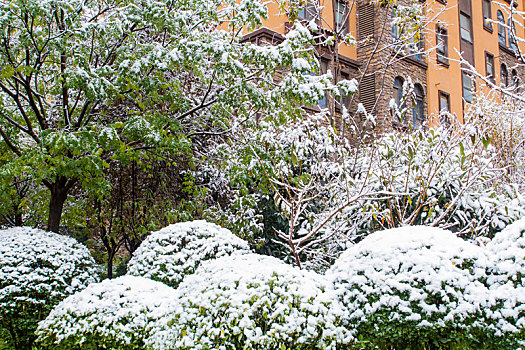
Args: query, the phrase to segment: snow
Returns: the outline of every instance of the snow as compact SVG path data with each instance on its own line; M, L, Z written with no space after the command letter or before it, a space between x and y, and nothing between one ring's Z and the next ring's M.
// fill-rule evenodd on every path
M420 226L412 226L393 229L372 233L360 242L346 250L326 274L333 281L339 300L345 305L348 322L364 327L369 322L387 325L393 315L401 325L413 325L412 321L419 321L418 328L433 328L444 322L454 322L454 327L465 328L471 324L482 325L471 317L488 306L488 294L483 282L487 260L483 249L458 238L451 232L437 228Z
M203 348L217 348L218 343L227 348L249 348L276 349L282 346L289 348L298 348L315 345L315 348L326 349L334 348L336 343L349 343L352 339L351 333L338 325L340 305L332 298L330 285L324 277L313 272L301 270L285 264L276 258L254 254L247 254L220 258L213 261L204 262L193 275L188 275L179 286L180 304L157 323L158 330L147 343L155 349L186 347L192 348L198 344Z
M193 273L200 263L207 260L229 255L244 254L251 252L247 242L235 236L228 230L214 224L201 220L174 224L153 233L141 244L128 264L128 271L129 275L141 276L159 281L176 288L185 275Z
M525 279L522 277L525 276L525 218L508 226L502 231L496 234L494 238L486 245L486 249L491 259L489 265L487 283L490 287L491 296L498 307L490 316L493 321L497 332L522 332L525 327Z
M89 284L98 281L97 268L89 250L72 238L42 230L26 227L16 227L0 231L0 310L0 314L18 310L25 303L28 308L30 303L36 307L47 305L51 307L70 294L83 289Z
M168 307L177 301L177 295L174 289L161 283L140 277L130 276L123 276L116 279L108 280L96 284L92 284L82 291L67 298L58 305L44 321L40 322L37 334L41 343L50 346L77 344L87 348L110 347L121 348L122 345L134 345L140 348L153 329L152 326Z

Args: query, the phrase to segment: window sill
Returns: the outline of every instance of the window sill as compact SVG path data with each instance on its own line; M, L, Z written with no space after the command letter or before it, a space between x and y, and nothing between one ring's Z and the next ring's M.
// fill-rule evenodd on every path
M483 29L492 34L493 32L493 27L490 25L488 26L484 24L483 27Z
M426 70L428 67L427 63L424 60L424 58L418 59L410 56L406 56L402 58L402 59L406 61L422 68Z
M506 46L501 43L499 43L499 48L506 53L512 55L514 57L516 57L516 55L515 51L510 48Z
M437 58L436 60L437 64L438 64L446 68L449 68L450 66L449 62L448 61L448 60L441 59Z

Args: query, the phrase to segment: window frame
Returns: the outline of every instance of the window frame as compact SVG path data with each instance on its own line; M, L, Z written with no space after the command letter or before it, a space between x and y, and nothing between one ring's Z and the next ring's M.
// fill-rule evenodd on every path
M492 1L490 0L482 0L483 23L483 28L491 33L493 32L493 27L492 22L486 20L492 20Z
M344 21L342 34L346 35L350 32L349 19L350 15L349 14L348 0L333 0L332 4L333 10L334 32L338 32L340 28L338 23L337 22L337 14L341 13L341 15ZM343 11L344 10L342 13L338 11L338 6L340 3L343 7Z
M393 92L394 96L393 97L399 109L400 109L404 108L404 104L402 104L403 100L403 88L405 81L401 76L397 76L394 78L393 87ZM399 87L396 83L397 82L401 82L400 83Z
M495 60L494 55L486 51L485 52L485 64L486 76L494 85L495 83ZM489 74L489 68L488 70L489 64L491 65L492 69L492 74Z
M448 31L444 26L437 24L436 27L436 59L437 63L441 64L447 67L449 66L448 53ZM443 40L443 52L440 52L439 47L439 41L441 37Z
M450 120L446 119L447 120L443 120L441 119L442 115L442 112L451 113L450 94L441 90L438 90L438 104L439 110L440 124L446 125L450 125ZM442 103L441 105L442 98L444 98L446 103L447 110L445 112L442 108Z
M463 100L468 103L472 103L473 101L475 89L475 84L474 77L470 74L468 72L462 71L462 92ZM470 90L467 88L469 87L464 84L468 81L470 81Z
M298 11L298 17L303 20L309 22L314 19L318 24L320 21L319 11L317 11L316 5L311 1L313 0L306 0L306 3L302 9ZM303 15L301 15L301 12L303 12Z
M414 85L414 101L412 113L413 115L413 127L415 128L423 124L425 117L425 93L424 88L419 82Z
M328 73L329 68L329 62L326 58L321 57L317 60L319 60L319 75ZM325 91L324 96L320 101L319 99L318 104L317 106L321 109L329 108L328 107L328 95L326 91Z
M512 69L511 73L512 87L512 91L515 93L519 93L520 89L519 88L520 81L517 70L516 69Z
M505 63L501 63L500 68L500 86L504 87L508 87L509 85L509 78L508 69ZM503 79L504 77L505 79L505 80Z
M517 40L514 34L513 33L513 27L515 32L515 25L511 17L509 17L507 23L508 26L506 30L507 31L508 43L508 48L514 52L518 51L517 50Z
M472 19L471 15L468 14L462 11L460 11L459 16L460 26L459 24L460 30L460 39L465 41L471 44L473 44L473 34ZM463 37L463 32L466 28L465 29L462 25L462 17L468 20L468 29L469 39Z
M498 43L506 47L507 45L507 31L505 25L506 21L502 11L498 9L497 13L498 27Z

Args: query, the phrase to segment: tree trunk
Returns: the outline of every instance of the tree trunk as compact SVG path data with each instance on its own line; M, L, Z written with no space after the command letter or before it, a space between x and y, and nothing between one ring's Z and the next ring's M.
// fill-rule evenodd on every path
M50 190L51 194L49 205L49 210L48 223L47 230L52 232L59 233L60 223L64 204L67 198L70 187L66 178L60 178L53 183L52 183L47 186Z
M107 267L107 273L108 279L112 279L113 277L113 264L114 254L115 253L111 252L108 254Z

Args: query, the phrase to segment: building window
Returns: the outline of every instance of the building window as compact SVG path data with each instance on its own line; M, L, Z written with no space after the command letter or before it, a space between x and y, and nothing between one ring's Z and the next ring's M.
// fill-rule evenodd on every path
M393 23L392 26L392 36L394 43L396 43L400 40L402 32L401 31L400 27L396 24ZM394 8L392 8L391 17L391 21L393 22L396 16L396 9Z
M494 61L494 56L491 54L487 52L486 51L485 55L486 75L489 80L493 83L495 83Z
M341 90L339 90L342 96L341 101L343 106L344 105L347 109L349 108L350 96L351 95L346 95L342 94ZM350 74L349 74L345 72L341 72L341 80L350 80ZM342 108L341 109L342 111Z
M491 0L483 0L483 24L484 28L492 32L492 23L489 21L492 19L491 10Z
M443 27L442 27L438 25L437 24L436 29L437 61L439 63L445 64L448 65L448 37L447 30Z
M402 104L403 96L403 86L404 80L400 77L396 77L394 81L394 85L393 87L394 91L393 98L399 109L403 108Z
M334 18L336 31L341 34L345 34L349 32L349 26L348 3L343 0L334 0Z
M513 92L518 93L520 92L520 81L518 77L517 71L514 69L513 69L511 74L513 86Z
M501 64L500 71L500 85L503 87L508 87L509 85L509 81L508 72L507 68L505 64Z
M503 14L500 9L497 11L498 29L498 40L500 44L506 46L506 37L505 20Z
M463 93L463 97L466 102L471 103L473 102L473 98L474 84L473 79L471 75L465 72L462 72L462 79Z
M465 13L461 12L460 15L460 33L461 39L462 39L470 43L472 43L471 22L471 17Z
M423 87L419 84L415 84L414 89L415 98L415 102L413 106L413 127L417 127L423 124L424 119L424 92Z
M328 70L328 61L324 59L320 59L319 61L320 65L320 74L326 74ZM321 108L327 108L327 104L328 102L327 97L327 93L325 92L322 99L320 101L319 99L318 106Z
M320 19L319 18L316 6L312 1L313 0L307 0L305 5L298 12L298 17L303 19L307 21L316 20Z
M514 51L518 50L517 49L517 42L516 38L514 34L515 32L515 27L511 17L508 20L508 34L509 48Z
M450 96L449 94L442 91L439 91L439 114L440 124L443 125L449 125L450 123L449 117L450 109Z

